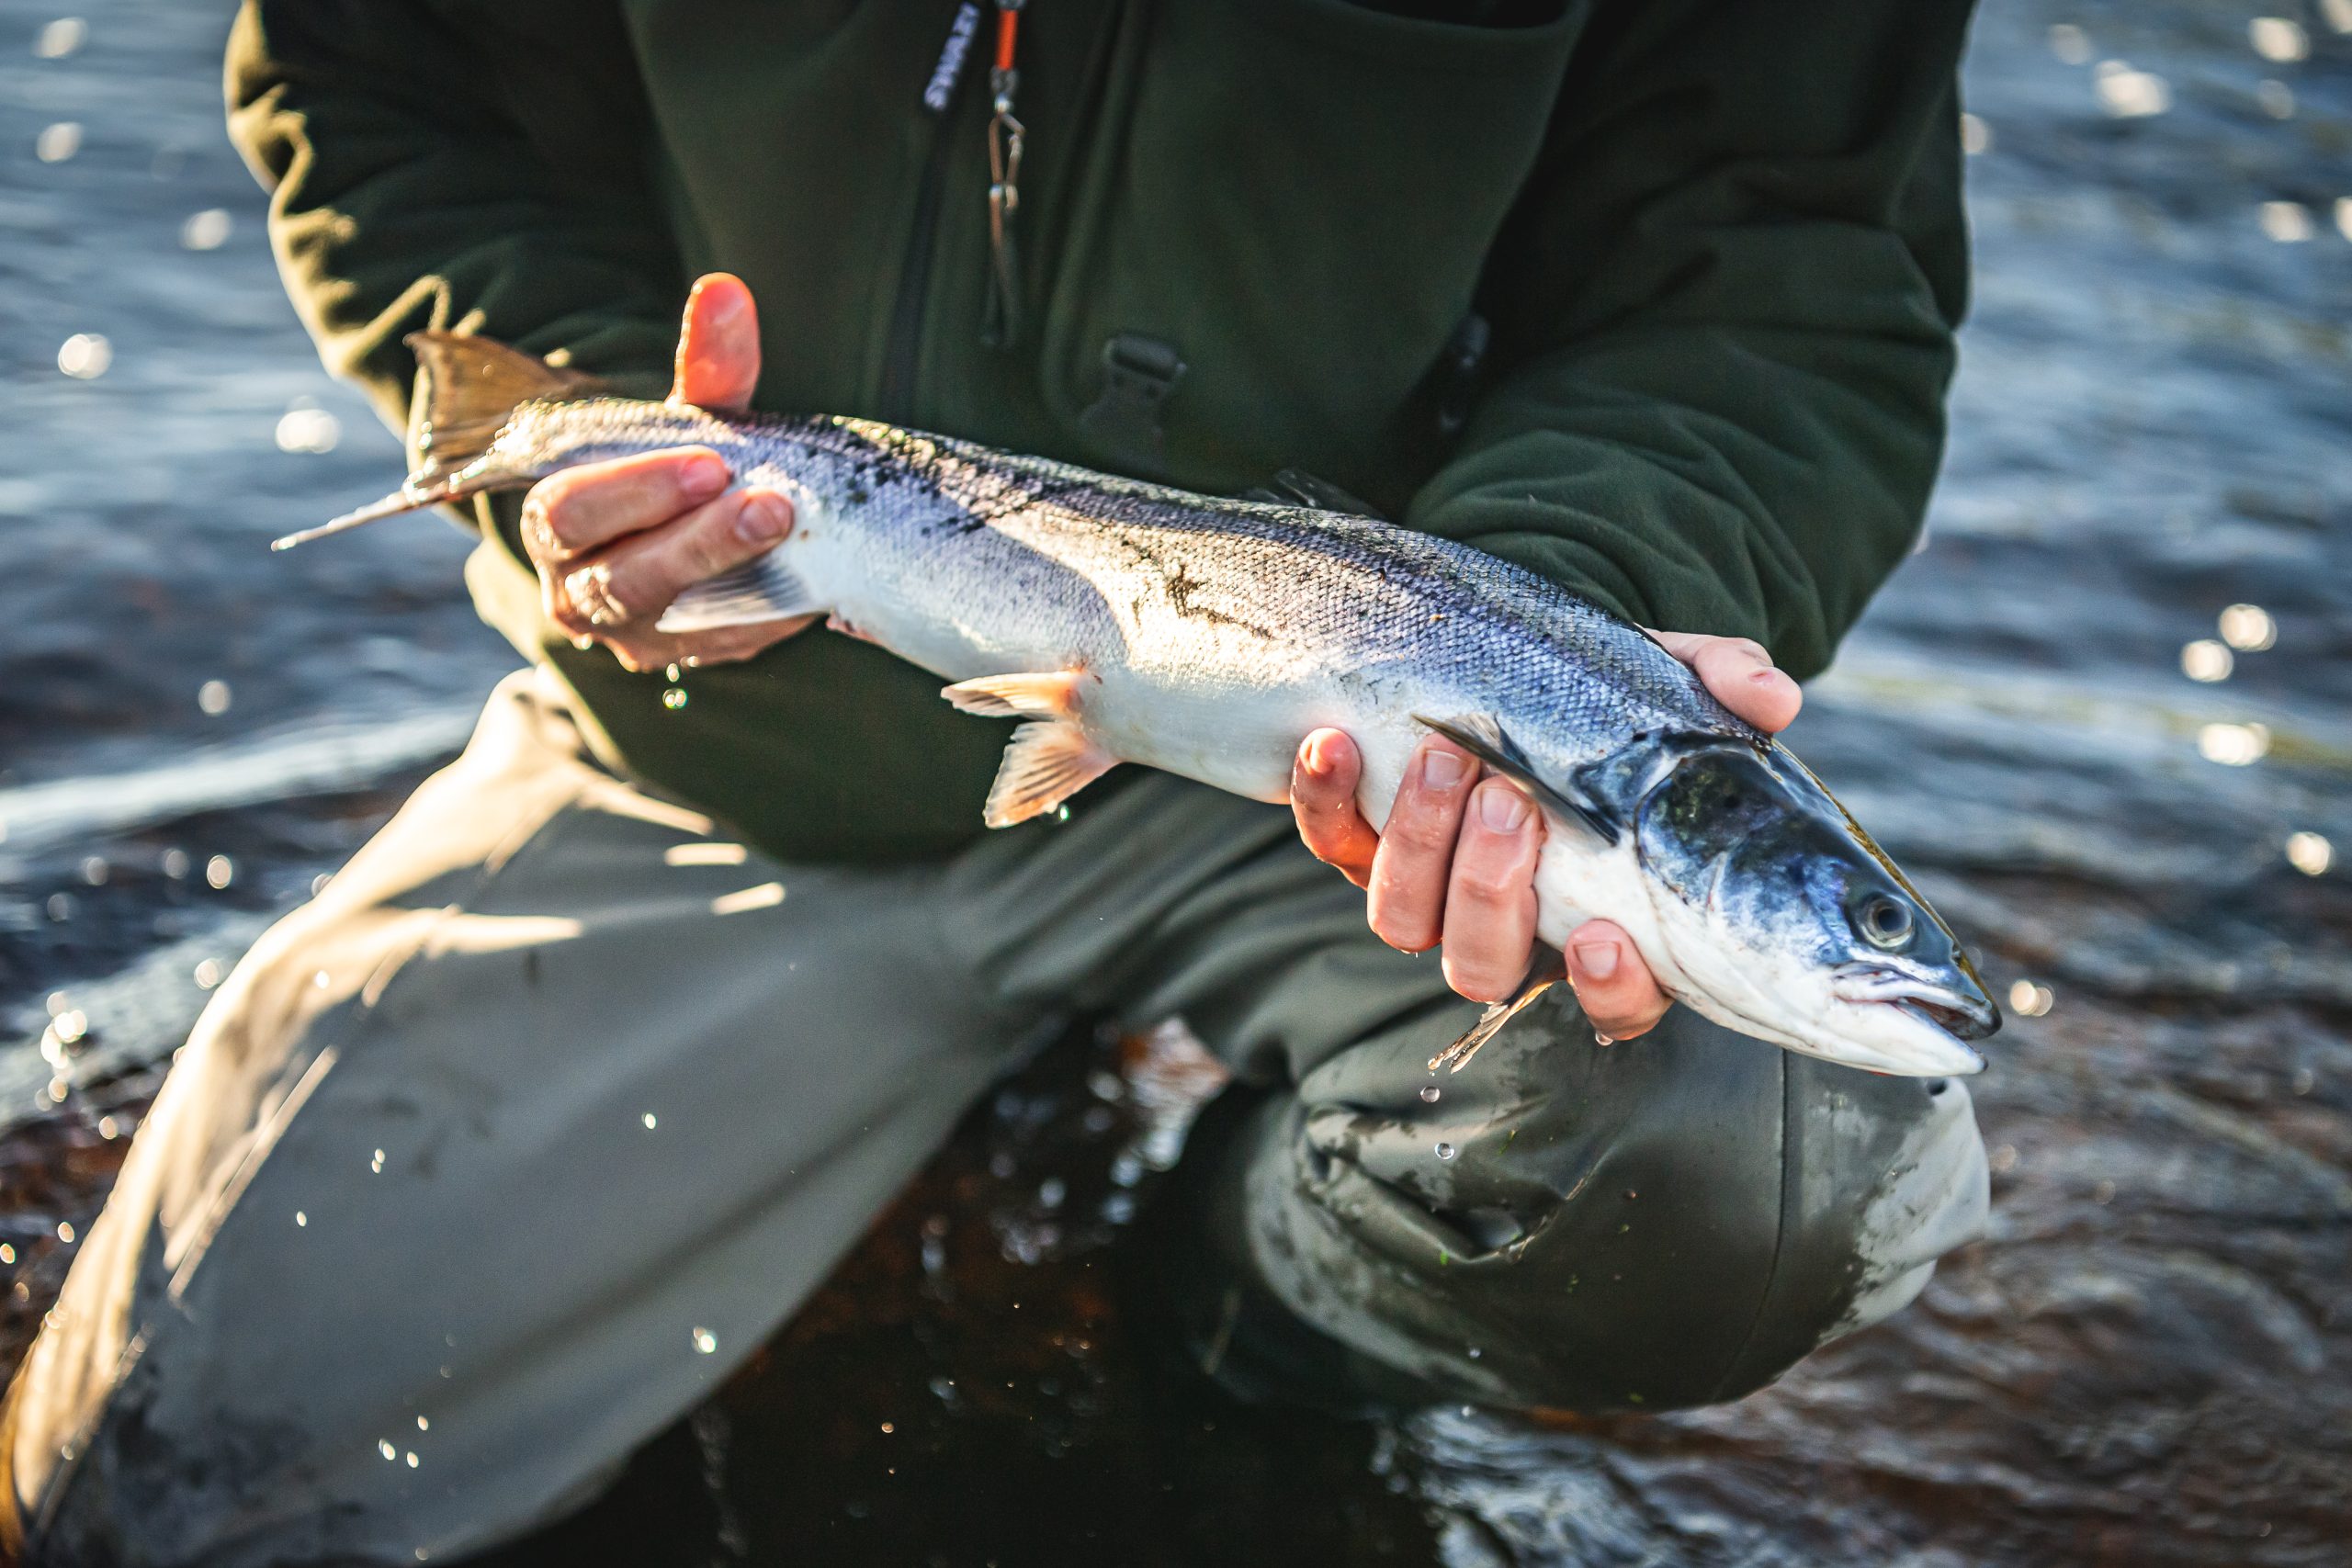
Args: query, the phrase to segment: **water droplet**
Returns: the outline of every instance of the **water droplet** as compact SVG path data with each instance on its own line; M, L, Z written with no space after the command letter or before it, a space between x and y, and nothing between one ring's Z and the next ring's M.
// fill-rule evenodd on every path
M696 1352L706 1355L715 1353L718 1343L714 1333L707 1328L697 1326L691 1331L691 1342Z
M45 902L45 910L51 922L64 923L71 920L78 910L78 902L71 894L60 892L50 896Z
M112 1141L119 1135L119 1126L115 1117L108 1115L100 1118L96 1129L102 1140Z
M640 1116L643 1126L648 1130L654 1130L657 1126L657 1118L654 1112L647 1111Z
M231 686L224 681L214 679L204 682L199 688L197 700L199 710L207 716L217 716L227 712L232 705L232 694Z
M2146 118L2163 114L2171 107L2172 96L2168 82L2160 75L2136 70L2119 60L2102 61L2096 71L2095 91L2104 110L2113 118Z
M416 1427L421 1431L430 1431L430 1423L426 1416L421 1415L416 1417Z
M674 661L667 665L665 671L665 678L672 683L677 682L681 678L681 666Z
M197 252L207 252L218 249L227 242L233 230L232 215L225 209L215 208L196 212L184 220L180 230L179 242L185 249Z
M2296 243L2307 242L2312 237L2313 227L2309 210L2300 202L2281 198L2261 202L2258 211L2258 221L2263 232L2272 241L2282 243Z
M48 1031L61 1044L71 1045L78 1043L85 1038L87 1029L87 1015L80 1010L70 1009L58 1014L52 1019Z
M1449 1160L1454 1158L1457 1151L1451 1143L1441 1141L1435 1145L1435 1156L1442 1160Z
M36 156L41 163L55 164L72 159L80 150L83 141L83 127L76 122L62 121L48 126L38 136L35 146Z
M2213 723L2203 726L2199 734L2198 746L2199 754L2209 761L2227 766L2245 766L2259 761L2269 750L2270 736L2267 728L2258 723L2243 724Z
M1436 1085L1425 1085L1419 1090L1419 1100L1428 1103L1436 1103L1441 1098L1441 1091Z
M2222 640L2233 648L2245 652L2265 651L2275 646L2277 636L2276 623L2268 612L2260 606L2249 604L2234 604L2223 609L2216 619Z
M879 1424L879 1430L886 1435L889 1435L895 1433L895 1425L891 1422L886 1421Z
M284 413L275 427L274 439L277 449L288 454L321 455L334 451L340 443L341 421L332 412L322 408L297 406Z
M664 708L673 711L680 710L686 706L689 700L688 694L683 687L672 686L662 692L661 700Z
M331 974L327 971L323 969L314 972L311 982L314 988L328 989L332 983Z
M1041 1206L1049 1210L1058 1208L1067 1197L1067 1185L1061 1178L1049 1178L1040 1185L1037 1194L1038 1201Z
M2271 118L2283 120L2292 117L2295 109L2295 99L2292 90L2286 83L2274 79L2265 79L2257 84L2256 94L2256 104Z
M228 888L234 879L235 870L232 861L228 856L216 854L209 858L206 864L205 876L209 886L217 890Z
M321 895L332 880L332 874L322 873L314 876L310 886L311 896L315 898Z
M2117 1190L2116 1183L2110 1179L2102 1179L2096 1183L2092 1194L2093 1201L2099 1206L2105 1206L2111 1202L2116 1194Z
M369 1164L370 1173L379 1173L383 1170L386 1159L386 1152L379 1147L373 1151Z
M2041 1017L2050 1012L2054 1002L2054 994L2051 987L2022 978L2014 983L2007 993L2011 1010L2023 1017Z
M166 849L161 859L161 868L164 875L171 880L184 880L189 873L191 866L190 857L185 850L177 848Z
M2329 840L2319 833L2309 831L2298 831L2290 836L2286 843L2286 858L2293 868L2307 875L2316 877L2325 874L2333 863L2333 848Z
M61 1243L71 1245L76 1240L75 1227L69 1222L60 1222L56 1227L56 1235Z
M294 1222L297 1227L307 1228L307 1215L305 1212L298 1211L294 1217Z
M196 964L193 974L194 982L200 989L209 990L216 987L223 977L222 968L218 961L208 958Z
M2084 29L2077 26L2062 23L2050 28L2047 35L2049 46L2053 55L2065 64L2081 65L2088 61L2092 52L2092 45Z
M105 375L111 365L112 352L110 342L100 333L74 333L64 341L58 353L56 361L60 370L68 377L79 379L95 379Z
M12 1244L0 1244L0 1264L13 1265L17 1260L17 1255Z
M413 1450L404 1453L404 1461L408 1468L414 1469L418 1468L420 1462L418 1454Z
M2249 40L2256 52L2274 63L2292 63L2305 59L2310 51L2310 38L2301 24L2290 18L2276 17L2257 17L2248 23Z
M1981 155L1990 151L1994 144L1994 134L1988 123L1980 117L1972 113L1963 113L1961 118L1961 133L1963 152L1969 155Z
M2198 639L2186 644L2181 650L2180 666L2184 674L2193 681L2208 683L2218 682L2227 679L2233 671L2234 660L2229 648L2222 642L2211 639Z
M54 60L70 56L83 47L88 36L87 24L79 17L64 17L47 23L36 37L32 51L38 59Z
M383 1459L389 1461L396 1459L397 1451L394 1446L387 1439L379 1439L378 1450Z

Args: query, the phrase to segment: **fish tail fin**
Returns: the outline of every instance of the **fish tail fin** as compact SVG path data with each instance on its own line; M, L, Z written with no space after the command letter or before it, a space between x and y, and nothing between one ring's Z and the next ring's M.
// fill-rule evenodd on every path
M325 524L273 540L272 549L282 550L379 519L462 499L482 491L522 483L536 476L506 472L482 463L517 406L526 402L572 400L599 395L605 385L586 373L557 366L484 336L427 330L403 339L417 358L418 373L406 440L414 465L399 491Z
M1539 946L1521 982L1511 997L1490 1005L1467 1032L1430 1060L1427 1067L1433 1073L1446 1066L1459 1073L1477 1053L1501 1028L1545 990L1567 976L1564 953L1546 946Z

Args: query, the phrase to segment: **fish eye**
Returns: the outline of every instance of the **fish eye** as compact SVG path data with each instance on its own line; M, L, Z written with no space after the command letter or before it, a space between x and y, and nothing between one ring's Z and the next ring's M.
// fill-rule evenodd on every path
M1909 944L1916 927L1910 910L1903 901L1886 894L1873 894L1860 902L1854 912L1854 924L1860 934L1872 945L1888 950L1898 950Z

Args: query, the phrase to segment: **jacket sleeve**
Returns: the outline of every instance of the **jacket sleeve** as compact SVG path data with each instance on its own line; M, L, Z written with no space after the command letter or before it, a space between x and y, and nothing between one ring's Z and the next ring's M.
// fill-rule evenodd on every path
M1815 674L1916 536L1943 446L1943 406L1967 285L1956 72L1967 20L1967 0L1887 6L1866 0L1600 1L1563 89L1545 152L1490 262L1481 302L1494 327L1494 378L1451 458L1412 502L1408 522L1508 557L1654 627L1753 636L1795 675Z
M539 37L483 38L486 28L519 28L538 6L478 7L463 29L429 0L243 0L229 44L225 81L232 138L271 195L271 239L290 295L331 372L360 382L396 427L405 417L415 367L401 338L422 328L474 330L623 380L665 386L683 288L679 265L645 192L641 103L618 17L596 0L566 0L565 25Z

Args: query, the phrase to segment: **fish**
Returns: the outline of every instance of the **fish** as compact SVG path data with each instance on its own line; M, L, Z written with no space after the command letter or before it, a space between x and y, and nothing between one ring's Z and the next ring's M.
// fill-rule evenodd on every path
M686 590L658 623L675 634L818 615L944 679L943 697L967 714L1018 720L983 809L989 828L1043 817L1121 762L1159 769L1261 802L1286 802L1295 747L1314 729L1342 729L1362 753L1358 805L1375 829L1385 822L1415 747L1431 731L1448 736L1535 803L1546 829L1534 876L1538 942L1522 984L1429 1065L1458 1071L1519 1011L1565 976L1561 949L1577 926L1604 918L1624 929L1666 995L1730 1029L1793 1052L1881 1074L1938 1078L1977 1072L2001 1014L1954 932L1816 777L1784 745L1730 713L1645 630L1499 557L1363 513L1312 484L1276 499L1221 499L855 417L732 413L616 397L593 378L476 335L424 333L409 339L421 370L410 442L416 464L398 491L278 547L635 453L695 444L718 452L740 484L788 496L796 526L753 562Z

